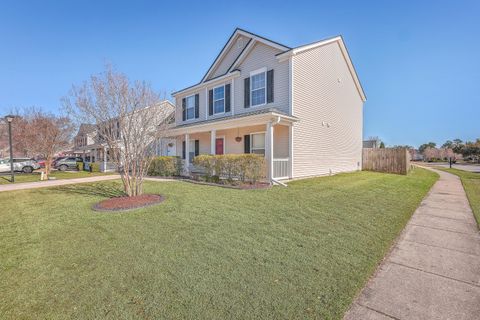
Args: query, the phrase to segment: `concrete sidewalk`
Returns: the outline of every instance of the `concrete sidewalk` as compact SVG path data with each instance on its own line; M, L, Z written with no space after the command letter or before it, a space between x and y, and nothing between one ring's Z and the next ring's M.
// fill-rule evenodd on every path
M457 176L442 171L433 170L441 176L417 209L399 238L391 253L387 256L375 274L354 302L344 318L349 320L374 319L480 319L480 234L461 182Z
M103 181L120 179L120 175L107 175L103 176L99 176L83 178L68 179L58 180L53 180L33 182L21 183L12 184L0 185L0 192L20 190L41 188L58 186L74 184L83 183L87 183Z
M120 175L110 175L82 178L71 179L55 180L33 182L23 183L10 184L6 185L0 185L0 192L21 190L41 188L58 186L74 184L83 183L88 183L104 181L120 179ZM168 181L177 181L172 179L157 177L145 177L144 180L147 181L165 182Z

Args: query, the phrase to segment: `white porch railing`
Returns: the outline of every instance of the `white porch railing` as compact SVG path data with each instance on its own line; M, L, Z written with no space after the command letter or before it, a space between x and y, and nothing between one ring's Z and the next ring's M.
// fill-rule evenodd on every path
M278 179L288 179L289 177L289 158L274 158L273 161L273 178Z

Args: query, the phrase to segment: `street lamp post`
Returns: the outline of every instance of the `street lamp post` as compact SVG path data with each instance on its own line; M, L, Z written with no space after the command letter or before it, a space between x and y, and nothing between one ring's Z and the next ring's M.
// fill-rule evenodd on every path
M9 141L10 157L10 163L11 179L11 183L14 183L14 173L13 156L12 137L12 132L11 125L14 118L14 116L12 115L9 115L5 116L5 119L8 124Z

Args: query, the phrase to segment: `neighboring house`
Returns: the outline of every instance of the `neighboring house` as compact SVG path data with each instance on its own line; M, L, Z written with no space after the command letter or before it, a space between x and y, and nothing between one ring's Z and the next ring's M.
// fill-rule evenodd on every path
M370 139L368 140L364 140L363 143L363 148L374 148L372 149L380 148L381 142L381 140L377 139Z
M73 154L80 156L87 162L96 162L100 163L100 171L110 171L115 169L115 165L111 162L109 149L107 144L99 133L98 134L97 126L92 124L81 124L78 132L74 139L74 143ZM151 146L155 155L174 155L176 152L171 139L161 139ZM159 108L166 108L170 110L167 113L163 112L157 114L170 114L170 118L166 121L174 121L174 115L175 107L169 100L165 100L160 103ZM107 125L117 132L120 146L121 146L121 133L119 122L113 119ZM151 110L147 112L155 112L155 108Z
M193 157L199 154L229 154L252 153L266 155L268 180L306 177L361 169L362 154L363 106L366 98L342 38L339 36L295 48L289 47L241 29L236 29L200 82L192 86L173 93L176 104L176 125L172 133L176 136L177 154L190 164Z

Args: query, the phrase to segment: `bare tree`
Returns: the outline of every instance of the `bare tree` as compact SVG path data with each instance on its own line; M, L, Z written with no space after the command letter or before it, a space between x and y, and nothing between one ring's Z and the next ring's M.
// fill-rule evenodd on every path
M162 106L160 97L147 83L139 81L131 82L125 75L114 70L111 66L107 66L103 73L96 75L92 75L88 81L78 86L73 86L69 95L63 99L64 107L78 123L90 123L96 125L98 140L108 146L110 156L120 172L125 192L128 196L135 196L143 193L143 180L151 161L153 150L152 145L161 138L167 136L169 126L167 120L173 110Z
M40 156L45 158L45 179L49 175L53 158L57 153L64 150L70 146L73 132L73 125L69 118L64 116L59 116L45 112L41 109L32 107L23 109L17 112L18 116L14 118L12 134L13 134L14 148L26 156Z

